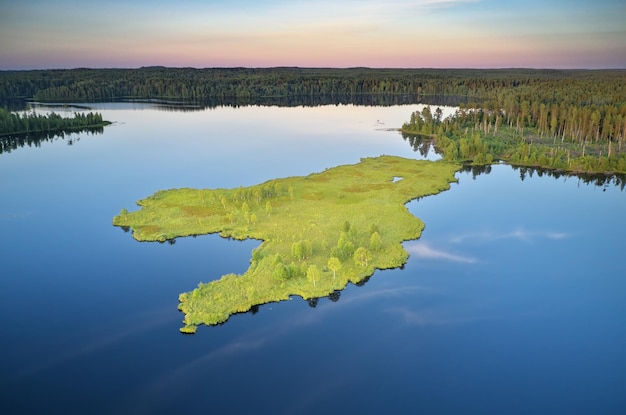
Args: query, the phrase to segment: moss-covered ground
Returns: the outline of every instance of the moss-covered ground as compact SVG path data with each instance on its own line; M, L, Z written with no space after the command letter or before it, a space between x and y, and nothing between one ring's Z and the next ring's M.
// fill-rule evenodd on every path
M356 283L372 275L375 270L399 267L407 261L408 255L400 243L420 237L424 224L409 212L405 204L414 199L447 190L460 166L451 163L419 161L390 156L362 159L358 164L335 167L304 177L291 177L272 180L252 187L232 189L175 189L159 192L138 202L141 210L130 212L124 209L113 220L113 225L132 228L134 238L140 241L164 241L185 236L218 233L222 236L240 239L254 238L263 241L252 253L250 268L242 275L228 274L218 280L200 284L192 291L179 295L179 308L185 315L183 333L194 333L200 324L213 325L226 321L232 314L247 311L256 305L289 299L292 295L307 298L322 297L344 288L349 282Z

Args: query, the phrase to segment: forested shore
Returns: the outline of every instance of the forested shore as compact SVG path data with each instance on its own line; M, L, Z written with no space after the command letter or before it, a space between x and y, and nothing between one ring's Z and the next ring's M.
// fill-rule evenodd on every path
M485 70L471 69L380 69L358 68L339 69L321 68L211 68L207 69L148 67L136 69L83 69L59 70L0 71L0 99L20 98L51 102L90 102L102 100L139 99L169 99L201 102L213 98L257 98L311 96L355 97L359 95L386 95L407 94L421 96L440 96L444 95L474 97L480 103L498 104L499 108L509 108L517 100L519 106L524 101L532 102L538 99L544 103L558 103L588 105L599 105L624 100L626 89L626 70L544 70L522 69Z
M244 105L323 103L392 103L408 99L413 102L452 99L461 109L454 117L443 121L436 113L414 115L402 129L408 134L423 134L437 139L437 144L446 157L457 160L468 160L478 164L500 159L515 165L536 166L575 172L626 172L626 70L544 70L522 69L483 70L473 69L265 68L210 68L206 69L148 67L136 69L87 69L19 71L0 71L0 99L24 99L59 103L128 100L156 100L216 105L227 102Z
M436 150L445 160L471 163L475 165L490 164L496 161L504 161L512 165L538 168L573 173L626 173L626 148L624 144L626 133L626 106L622 104L601 106L594 105L587 107L560 104L549 107L544 104L530 106L525 100L522 108L503 109L482 107L473 103L466 105L462 104L453 116L443 119L439 107L433 113L430 106L412 114L409 121L403 125L401 131L417 150L424 139L435 144Z
M110 121L105 121L100 113L76 113L71 117L63 117L57 113L43 114L38 114L34 112L14 113L0 107L0 153L7 153L24 146L39 146L42 141L50 141L57 137L62 137L66 134L84 132L101 133L104 126L109 125Z

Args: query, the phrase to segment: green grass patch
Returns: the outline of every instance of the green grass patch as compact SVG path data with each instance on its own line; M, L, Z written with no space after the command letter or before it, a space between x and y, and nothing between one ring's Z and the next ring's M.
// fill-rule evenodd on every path
M311 176L277 179L248 188L230 189L175 189L159 192L138 202L142 209L132 212L123 209L113 220L113 225L132 228L134 238L141 241L162 241L184 236L214 233L238 239L254 238L264 241L253 251L250 266L243 275L227 275L179 296L179 308L185 315L183 333L193 333L200 324L213 325L226 321L232 314L247 311L255 305L285 300L295 295L305 299L325 296L344 288L349 282L357 283L371 276L375 270L399 267L407 261L408 255L400 243L419 237L424 226L404 205L414 199L447 190L460 166L452 163L419 161L390 156L362 159L359 164L339 166Z

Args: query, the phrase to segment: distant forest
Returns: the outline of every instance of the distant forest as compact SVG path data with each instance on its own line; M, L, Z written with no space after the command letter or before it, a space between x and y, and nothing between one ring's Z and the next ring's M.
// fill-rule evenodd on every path
M605 158L615 157L626 151L626 70L543 70L521 69L485 70L471 69L379 69L357 68L341 69L319 68L215 68L207 69L147 67L136 69L87 69L19 71L0 71L0 103L16 99L63 103L74 102L115 101L132 99L174 101L202 105L219 103L256 104L283 102L294 99L298 102L325 103L396 103L398 99L416 102L428 99L462 106L462 112L454 121L455 128L463 128L475 131L480 131L482 136L498 134L499 129L523 137L532 132L545 141L578 143L584 156L588 145L593 145L596 158L603 148ZM451 122L439 127L436 113L431 120L426 113L426 120L414 115L404 130L408 132L436 134L449 129ZM529 147L519 153L520 159L538 157ZM458 148L463 153L472 154L471 149ZM568 150L561 158L570 158L572 152Z

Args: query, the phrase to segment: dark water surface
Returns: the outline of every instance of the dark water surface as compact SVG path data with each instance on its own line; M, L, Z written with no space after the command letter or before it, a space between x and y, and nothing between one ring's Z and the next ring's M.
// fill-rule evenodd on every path
M576 178L525 176L507 166L495 166L489 174L458 173L459 182L447 192L410 203L408 208L427 224L422 239L404 244L412 256L404 269L378 272L363 286L350 286L333 299L321 298L314 308L301 299L261 306L256 314L237 315L219 327L200 327L197 334L185 337L178 332L183 316L176 310L178 294L229 272L244 273L256 241L231 242L214 235L178 239L175 244L139 243L110 222L123 206L133 211L136 201L162 189L177 187L233 187L253 185L272 178L307 174L379 154L420 157L398 133L384 129L400 126L418 106L366 107L351 106L214 108L191 112L157 110L153 105L128 104L96 104L107 120L116 121L101 134L68 138L0 154L0 253L0 412L4 414L141 414L206 413L311 414L316 413L413 414L626 414L626 252L624 248L626 195L619 187L586 185Z

